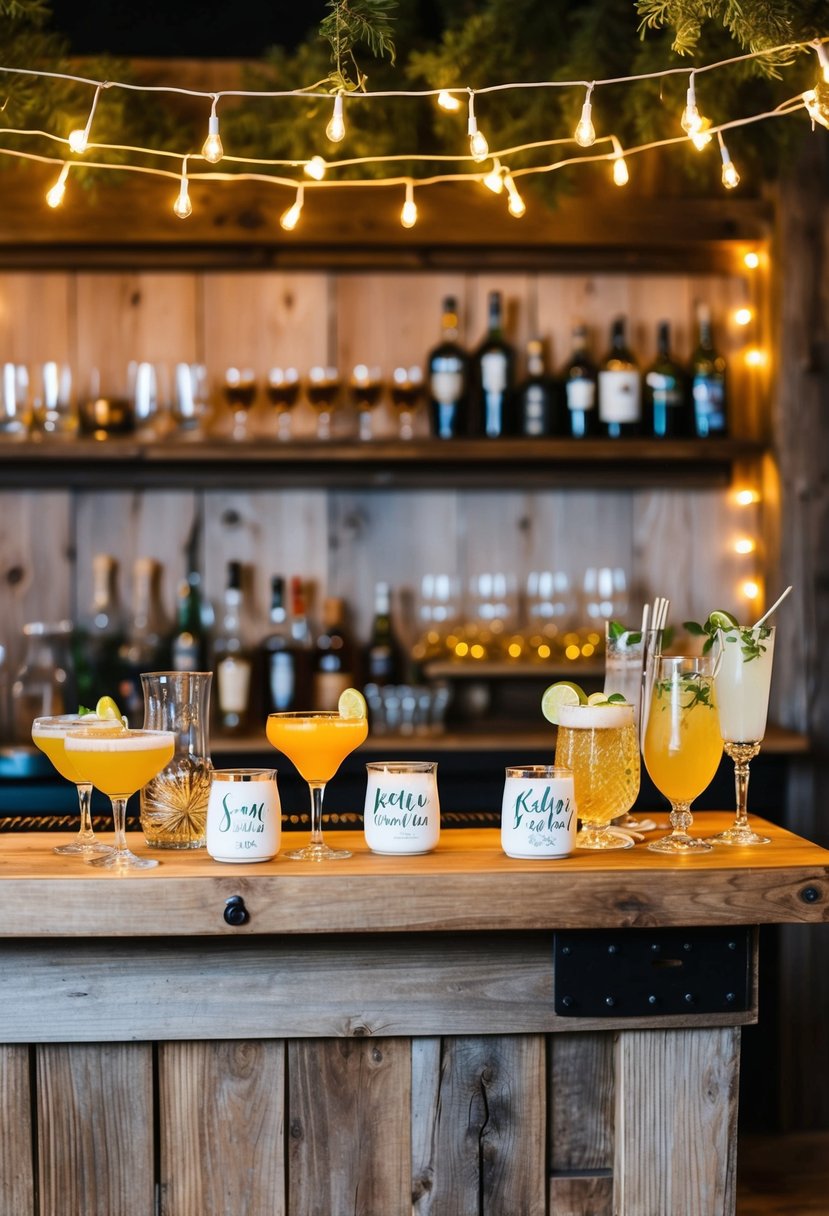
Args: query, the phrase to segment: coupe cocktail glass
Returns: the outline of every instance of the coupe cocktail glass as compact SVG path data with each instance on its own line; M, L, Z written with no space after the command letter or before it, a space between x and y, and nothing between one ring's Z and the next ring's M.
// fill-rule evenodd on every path
M671 803L670 820L673 833L647 845L650 850L667 853L683 854L710 850L711 846L701 839L687 834L692 822L690 805L708 785L716 773L722 753L712 665L709 658L681 656L662 656L655 659L653 684L645 731L643 753L646 769L657 788Z
M338 713L326 711L271 713L267 721L266 733L270 743L288 757L308 784L311 798L311 840L307 846L284 853L289 859L319 861L341 859L352 855L347 849L331 849L324 841L322 827L322 803L326 783L334 776L343 760L366 739L368 732L367 718L343 718Z
M720 653L715 666L715 681L719 711L720 729L725 752L734 761L737 810L733 825L710 839L711 844L754 845L770 843L770 838L756 833L748 824L747 801L750 762L758 753L765 734L773 659L775 627L760 626L719 630Z
M271 367L268 372L266 390L268 401L273 407L277 417L277 436L280 441L288 441L292 436L292 413L298 400L300 381L297 369L292 367Z
M634 839L609 828L612 820L625 814L634 803L639 789L640 775L639 747L632 704L561 706L559 714L555 764L573 771L576 808L582 826L576 838L576 847L586 849L617 849L631 847Z
M135 856L127 847L125 831L126 804L129 797L148 782L171 760L174 753L175 735L170 731L128 730L114 723L109 730L93 730L80 724L77 729L68 730L65 740L66 754L82 780L90 783L109 796L113 810L115 847L109 854L88 858L89 864L111 868L119 872L158 866L157 859Z
M225 399L232 412L233 417L232 438L237 441L249 438L248 416L256 398L256 384L255 375L252 369L231 367L227 369L224 376L223 389Z
M317 415L316 438L322 440L330 440L332 433L332 414L339 396L341 384L338 370L333 367L314 366L310 369L306 386L307 398L316 411Z
M360 364L353 368L349 382L349 396L358 413L358 438L362 441L370 441L373 437L372 414L380 399L383 385L379 368Z
M68 714L35 718L32 727L32 739L36 746L45 754L59 774L76 786L80 811L80 826L77 835L70 843L54 847L53 851L58 854L75 855L86 857L112 853L112 847L97 840L93 831L90 809L92 783L81 779L70 757L66 755L65 740L67 732L78 727L85 721L90 729L89 715ZM112 727L112 723L102 722L98 725Z

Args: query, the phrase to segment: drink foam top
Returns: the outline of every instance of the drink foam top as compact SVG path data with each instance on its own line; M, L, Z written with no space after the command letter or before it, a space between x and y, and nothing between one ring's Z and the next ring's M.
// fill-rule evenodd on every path
M603 704L599 705L562 705L559 711L559 726L577 729L607 729L618 728L633 724L633 706L629 704Z
M98 730L85 732L81 730L67 732L65 743L66 751L105 752L141 751L158 749L175 744L175 734L171 732L148 732L137 730L121 730L108 733Z

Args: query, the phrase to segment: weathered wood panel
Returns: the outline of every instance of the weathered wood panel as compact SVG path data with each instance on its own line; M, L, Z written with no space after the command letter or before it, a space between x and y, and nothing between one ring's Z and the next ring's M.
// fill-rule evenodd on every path
M411 1069L410 1043L402 1039L340 1039L307 1042L292 1040L288 1045L288 1106L290 1114L288 1149L288 1211L310 1216L408 1216L411 1211L411 1117L410 1113Z
M619 1216L650 1216L654 1213L704 1213L708 1216L730 1216L734 1211L734 1157L736 1153L739 1029L726 1028L705 1031L622 1031L617 1038L615 1057L616 1102L615 1118L614 1204Z
M72 334L75 326L73 278L61 272L35 274L4 272L0 277L0 358L20 363L33 363L52 360L62 362L70 360L72 353Z
M551 1084L549 1138L550 1165L554 1172L610 1170L613 1163L613 1116L614 1082L612 1040L606 1033L563 1033L553 1037L549 1043ZM592 1095L589 1103L584 1102L584 1093Z
M0 1045L0 1211L20 1216L35 1216L34 1199L34 1175L32 1151L32 1112L30 1092L30 1048L23 1046Z
M62 1045L37 1046L37 1127L40 1216L66 1216L69 1211L91 1216L150 1216L154 1203L152 1054L150 1045Z
M549 1196L549 1216L613 1216L613 1178L609 1175L598 1177L582 1177L555 1176L550 1179Z
M159 1048L160 1208L161 1216L285 1216L284 1109L285 1081L285 1044L277 1040L253 1042L251 1041L161 1043Z

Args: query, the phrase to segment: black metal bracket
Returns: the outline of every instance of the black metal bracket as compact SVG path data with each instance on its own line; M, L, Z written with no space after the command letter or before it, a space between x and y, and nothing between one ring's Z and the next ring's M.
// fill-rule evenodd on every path
M561 1016L622 1018L690 1014L732 1013L749 1010L751 998L752 927L631 930L587 930L555 933L554 940L554 1011Z

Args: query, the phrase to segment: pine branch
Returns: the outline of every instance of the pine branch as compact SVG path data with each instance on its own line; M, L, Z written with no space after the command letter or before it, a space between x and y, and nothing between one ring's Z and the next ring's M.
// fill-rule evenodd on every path
M333 10L321 21L318 35L331 46L331 61L334 66L328 78L329 87L334 91L365 91L367 78L360 68L355 53L355 47L365 45L376 58L388 57L391 63L395 63L395 46L393 40L393 14L399 0L327 0L327 7Z

